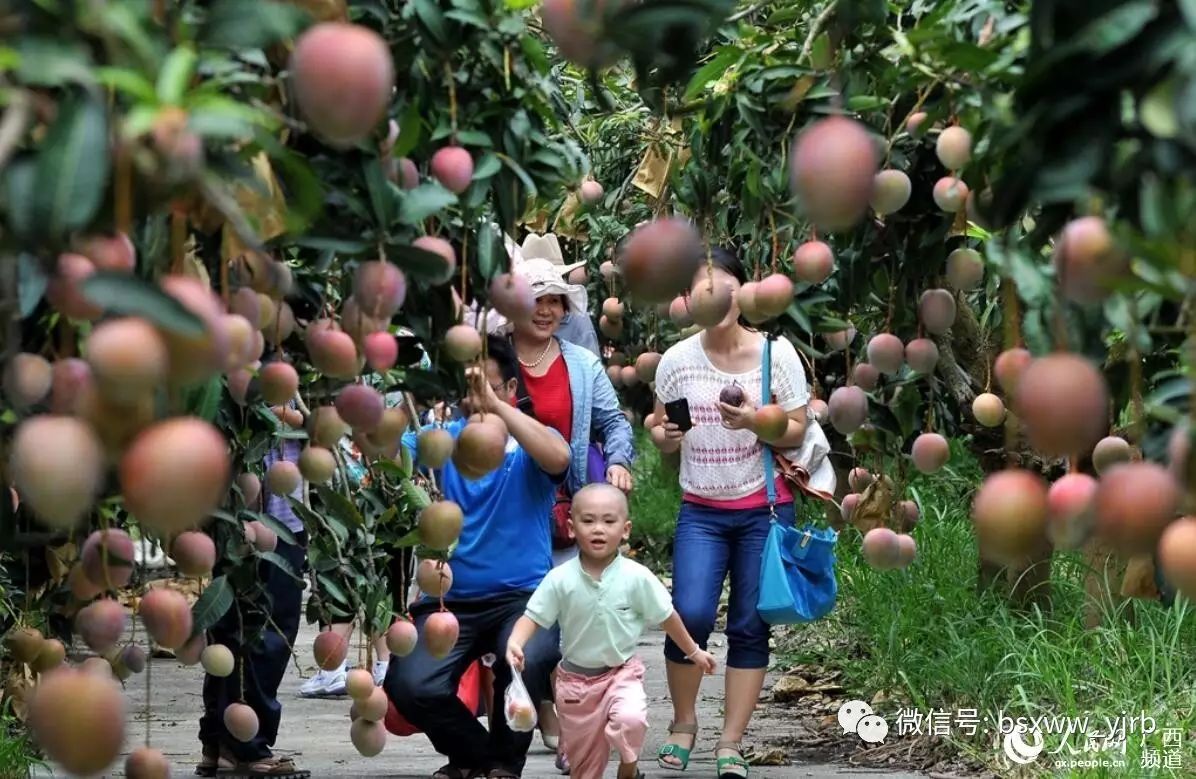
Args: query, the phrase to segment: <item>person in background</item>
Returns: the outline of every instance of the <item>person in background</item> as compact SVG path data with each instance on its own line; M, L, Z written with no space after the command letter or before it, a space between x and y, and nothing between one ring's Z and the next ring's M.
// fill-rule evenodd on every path
M585 260L566 265L556 234L548 233L542 236L533 233L526 236L520 249L523 261L538 259L548 260L557 270L564 281L573 270L586 266ZM601 357L599 339L587 307L583 307L578 310L568 309L561 320L556 332L557 337L580 346Z
M204 711L198 727L203 756L195 772L202 777L229 774L258 777L276 776L299 779L310 776L310 772L298 770L290 759L272 753L279 731L282 709L277 695L295 644L301 618L302 586L301 576L306 562L307 533L285 496L271 494L262 479L263 510L291 531L296 543L292 544L280 536L275 553L287 562L296 576L291 576L272 563L260 562L258 571L270 602L260 604L263 614L243 614L245 633L259 632L260 638L249 647L241 647L242 626L236 609L231 609L209 630L209 643L222 643L245 663L243 675L237 671L223 678L205 674L203 686ZM254 709L260 724L257 734L246 743L232 737L224 726L223 713L229 704L240 701ZM297 463L302 443L294 439L282 439L266 453L262 471L281 459ZM304 481L291 496L301 501L308 485ZM222 563L218 561L213 576L220 576Z
M347 674L350 669L347 656L338 668L329 670L321 669L299 688L300 697L338 697L346 694ZM365 457L350 435L344 435L339 443L346 467L349 484L351 488L369 485L369 473L364 464ZM374 662L371 670L375 685L381 686L386 676L390 660L390 652L383 634L374 638L373 645ZM354 626L351 622L330 624L329 629L350 640ZM402 393L392 392L385 396L386 407L394 407L403 403ZM325 625L321 623L320 628L325 629Z
M506 246L513 270L517 269L527 260L544 260L554 267L562 283L567 283L566 276L572 271L585 266L585 261L565 264L556 234L549 233L544 236L529 233L522 247L506 236ZM586 302L584 285L571 285L581 289L581 308L567 308L554 334L561 340L582 347L599 358L603 357L597 333ZM510 324L503 316L493 311L487 311L484 321L479 321L481 310L479 303L475 300L465 311L464 322L488 334L509 332Z
M769 627L757 613L761 560L772 517L763 462L768 445L783 451L801 446L809 419L809 395L804 368L792 344L783 338L773 341L770 384L773 401L788 414L788 425L783 436L766 445L755 432L755 410L761 403L764 336L741 322L739 308L734 303L723 321L675 344L663 354L656 377L655 425L651 431L653 443L664 453L681 452L680 480L683 496L676 527L673 557L673 601L688 630L703 647L713 629L725 577L730 576L730 593L726 621L727 650L723 731L715 747L718 777L747 777L749 767L739 746L759 698L769 660ZM668 742L659 749L658 762L664 768L682 770L687 766L697 735L696 702L703 673L671 638L665 643L667 678L674 711ZM747 276L739 259L718 247L712 251L713 279L737 292ZM795 497L779 473L775 484L778 521L793 524ZM686 398L693 427L685 432L666 416L665 404ZM734 382L742 388L746 399L738 408L719 401L722 389ZM708 271L704 264L693 280L693 287L705 282Z
M484 370L474 367L467 371L473 404L479 411L497 416L509 431L502 465L478 479L465 478L451 459L435 472L443 497L456 503L465 517L459 538L448 561L453 571L453 585L442 601L459 622L459 638L446 657L434 657L422 640L408 657L393 657L383 689L397 710L409 723L426 733L435 749L449 760L433 774L433 779L466 779L483 775L493 779L518 779L522 774L532 734L511 731L502 715L504 691L512 679L511 669L504 660L506 640L536 587L551 568L551 538L546 519L559 484L567 477L572 460L569 446L559 433L514 407L518 365L510 343L499 337L489 335ZM457 696L458 681L471 662L490 652L500 656L494 666L495 684L487 730ZM526 667L524 680L534 705L549 695L550 672L559 659L559 633L548 630L525 646ZM440 598L423 597L409 606L410 615L421 635L430 616L441 608ZM402 445L416 458L417 432L405 433ZM455 439L468 422L462 419L444 427Z

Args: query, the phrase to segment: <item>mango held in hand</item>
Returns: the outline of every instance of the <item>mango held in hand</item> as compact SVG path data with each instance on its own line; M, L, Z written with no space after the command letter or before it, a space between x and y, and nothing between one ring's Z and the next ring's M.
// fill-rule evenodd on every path
M755 412L755 428L758 436L762 441L770 442L781 438L785 433L788 427L788 416L780 406L775 404L770 404L762 407Z

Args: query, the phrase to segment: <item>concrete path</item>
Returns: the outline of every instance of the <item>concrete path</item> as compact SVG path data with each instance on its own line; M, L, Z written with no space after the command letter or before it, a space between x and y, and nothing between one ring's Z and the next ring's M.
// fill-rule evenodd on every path
M301 682L316 671L311 652L316 627L303 625L296 648L304 673L302 678L292 665L282 684L283 721L276 751L293 757L299 767L310 770L313 778L350 777L377 779L427 779L444 761L424 736L392 737L383 752L371 760L359 756L349 741L349 699L302 699L296 694ZM646 676L650 710L650 730L641 767L648 778L714 777L714 744L721 719L722 664L726 647L721 635L712 637L712 651L721 664L718 674L704 683L699 712L704 729L686 774L660 769L652 759L656 749L663 741L670 714L662 653L663 633L645 635L640 654L649 668ZM200 745L196 737L201 700L202 669L183 666L172 659L153 660L152 676L153 694L150 710L152 744L171 759L175 779L192 776ZM779 767L753 766L750 774L755 779L779 779L881 776L891 779L913 779L921 774L855 769L845 766L796 764ZM745 742L764 746L769 738L794 734L794 722L784 719L784 711L761 707ZM145 673L131 677L126 684L132 713L128 743L130 749L144 741ZM560 776L553 766L553 758L536 735L524 775L528 779L549 779ZM606 776L614 777L616 763L610 763ZM116 772L111 776L123 776L123 756Z

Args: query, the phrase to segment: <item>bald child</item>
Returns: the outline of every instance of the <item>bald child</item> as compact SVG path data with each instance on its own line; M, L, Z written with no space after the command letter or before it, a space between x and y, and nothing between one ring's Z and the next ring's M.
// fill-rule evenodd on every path
M524 615L516 622L507 646L507 661L513 669L523 670L523 647L537 629L561 625L562 655L556 686L556 706L561 725L563 752L569 757L572 779L600 779L612 748L620 753L619 779L638 779L638 761L647 730L647 700L643 685L644 665L634 652L646 625L659 625L707 675L714 672L715 659L696 644L673 607L669 592L651 570L619 553L620 544L629 538L631 528L627 498L622 491L606 482L587 485L573 497L571 522L579 551L578 557L549 571L528 602Z

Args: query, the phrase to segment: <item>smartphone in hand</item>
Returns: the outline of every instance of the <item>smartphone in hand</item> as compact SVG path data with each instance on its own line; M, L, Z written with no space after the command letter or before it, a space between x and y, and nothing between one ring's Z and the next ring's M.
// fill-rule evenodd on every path
M668 421L676 424L681 431L688 431L693 427L687 398L683 397L665 404L665 410Z

